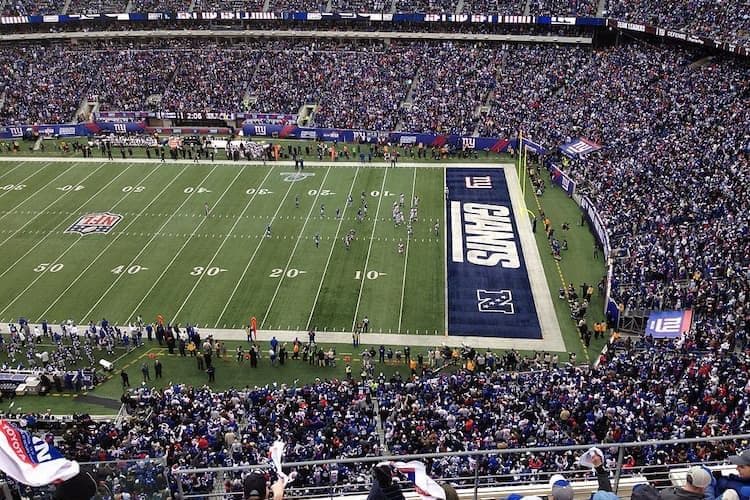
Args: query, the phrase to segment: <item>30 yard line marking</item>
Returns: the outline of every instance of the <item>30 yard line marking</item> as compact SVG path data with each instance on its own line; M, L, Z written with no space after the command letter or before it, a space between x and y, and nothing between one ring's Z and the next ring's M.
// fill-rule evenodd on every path
M262 237L260 240L253 253L247 263L239 279L236 283L229 298L226 302L213 327L217 328L221 320L238 289L246 274L254 260L263 243L268 238ZM291 182L290 181L289 186L271 219L271 225L274 222L286 199L295 183Z
M403 310L405 291L405 287L407 268L410 244L411 238L407 236L406 249L405 248L404 264L402 282L401 298L400 302L399 317L397 333L401 332ZM411 195L411 203L414 203L414 199L416 179L416 174L417 170L415 167L414 169L412 186Z
M69 221L65 219L51 230L46 232L46 233L43 237L12 264L8 266L6 270L0 273L0 279L11 270L23 259L33 251L47 239L50 235L54 234L60 228L69 223ZM118 176L114 178L103 187L86 200L86 201L78 207L79 212L84 207L92 200L99 195L99 193L113 182L129 167L126 167ZM107 164L103 163L100 167L90 174L91 175ZM73 191L69 191L68 193Z
M179 173L164 187L160 193L155 196L149 204L141 210L141 214L138 214L130 220L123 230L116 234L107 245L69 284L57 297L39 317L37 322L41 322L42 319L57 303L84 275L108 250L111 246L115 244L122 236L127 234L125 231L139 219L142 213L146 211L149 206L162 196L163 192L179 177ZM125 193L112 207L112 210L126 198L135 192L131 190ZM155 166L145 177L138 182L139 185L143 183L160 168Z
M245 213L249 208L261 189L256 189L256 190L245 206L239 216L237 216L235 221L225 236L222 242L204 269L209 269L229 238L231 234L242 219ZM178 310L174 313L172 322L173 324L186 304L199 285L206 273L201 273L190 291ZM258 188L264 186L273 169L269 169L268 171L258 186Z
M330 262L340 231L343 221L343 216L339 221L333 243L332 243L321 278L308 319L305 330L310 330L311 323L327 272ZM348 193L348 197L352 195L358 174L361 169L357 168ZM347 203L343 211L346 212L348 205Z
M35 190L31 195L27 197L20 203L13 208L17 209L44 189L73 168L74 168L75 164L73 164L39 189ZM0 243L1 246L36 219L43 213L39 212L5 240ZM43 210L47 210L64 196L73 191L65 191L54 200L46 206ZM0 216L0 221L12 212L8 211L4 215ZM8 191L0 195L0 197L5 194L11 191Z
M22 291L17 293L11 302L9 302L0 312L0 316L4 313L36 283L45 276L45 273L39 273L39 275L26 286ZM69 251L85 236L81 235L76 239L57 257L50 263L50 267L54 266ZM94 198L128 170L133 165L130 165L124 169L104 186L97 191L90 199ZM85 177L83 181L92 175L106 164L102 164L102 165ZM36 248L49 234L49 233L32 248ZM15 264L8 268L0 277L10 270ZM25 255L29 253L30 249Z
M260 323L260 328L263 328L265 321L271 310L287 272L295 254L297 248L302 237L313 210L318 204L319 196L332 167L328 167L319 187L317 190L314 201L310 205L309 211L297 238L294 246L285 266L268 307L263 316ZM345 211L348 204L345 204L344 211Z
M51 165L51 162L48 162L40 168L36 170L20 181L14 183L15 185L22 184L32 177L44 170L47 166ZM0 198L14 191L13 190L9 190L0 194ZM6 175L11 172L9 172L4 175ZM15 170L16 166L13 170Z
M362 293L368 269L368 268L372 245L377 224L379 212L384 196L382 196L385 189L385 185L387 177L388 169L386 167L380 191L381 196L378 199L378 203L372 229L364 268L363 269L361 282L354 316L351 331L355 331L359 308L360 306Z
M166 221L164 222L133 259L127 264L126 269L133 265L136 261L145 251L149 246L158 236L161 231L172 219L179 211L196 193L194 192L189 194ZM79 324L84 324L85 320L109 293L126 273L120 273L105 291L100 296L96 302L83 316ZM214 166L197 185L202 185L211 174L216 170L217 166ZM183 172L187 171L187 167L183 167Z
M176 253L165 267L146 293L127 317L129 321L137 312L141 306L165 275L190 242L200 228L210 217L202 217L200 222L193 230ZM227 186L215 203L211 206L208 213L209 213L218 205L240 176L245 169L238 169L237 175L234 178Z

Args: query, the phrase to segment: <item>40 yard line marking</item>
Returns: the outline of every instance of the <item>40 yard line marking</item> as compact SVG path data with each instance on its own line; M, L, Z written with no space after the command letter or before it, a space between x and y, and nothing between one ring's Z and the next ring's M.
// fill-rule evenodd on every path
M17 293L11 302L9 302L0 312L1 316L3 314L36 283L45 276L45 273L39 273L39 275L26 286L22 291ZM94 198L128 170L133 166L129 165L94 194L89 200ZM81 235L70 244L50 265L50 267L54 265L84 237ZM81 182L91 176L106 164L102 164L102 165L85 177ZM32 248L36 248L50 233L49 233ZM15 264L8 268L3 274L7 273ZM84 203L83 207L89 201ZM24 256L28 254L29 250Z
M259 242L247 263L239 279L236 283L228 300L226 300L225 304L214 325L214 328L217 328L219 323L224 315L234 297L250 266L253 262L259 250L263 243L267 238L261 237ZM274 222L286 199L295 183L290 181L289 186L271 219L271 225Z
M343 217L338 222L336 233L329 252L315 297L305 329L309 331L312 320L327 272L330 262L340 231L344 218ZM360 169L357 168L348 193L348 196L352 196L355 183ZM344 210L344 215L348 207L348 204L346 204Z
M179 249L172 258L168 264L153 283L149 289L136 306L127 317L129 321L136 313L146 299L156 287L192 239L200 227L207 221L209 217L203 217L199 223L193 230ZM214 204L210 208L208 213L210 214L221 201L235 183L245 169L238 169L237 175L235 177L229 184Z
M63 226L70 222L64 219L59 224L49 231L34 245L28 250L4 271L0 275L0 279L11 270L23 259L33 251L46 240L49 236L53 234ZM120 174L91 196L82 204L78 207L77 211L82 210L85 206L102 192L102 190L109 186L113 182L130 167L126 167ZM107 163L101 163L103 164L88 176L92 175ZM65 194L72 192L72 190L64 193ZM89 177L87 176L84 180Z
M222 242L204 269L209 269L229 238L231 234L242 219L244 215L258 194L260 190L265 184L273 169L269 169L267 173L260 183L252 196L246 204L244 208L231 227L225 236ZM206 273L204 271L198 278L190 291L178 310L174 313L172 322L173 324L186 304L199 285Z
M405 292L405 288L406 276L409 252L411 238L407 236L407 240L406 245L404 261L401 296L399 314L399 318L397 334L401 332L403 309ZM414 199L416 179L416 168L414 168L412 187L411 194L411 203L414 204ZM411 221L408 223L411 224Z
M268 307L261 320L260 327L261 329L264 325L265 321L271 310L290 265L300 241L301 241L305 228L309 220L313 210L318 204L320 193L330 172L331 167L328 167L319 187L314 201L311 205L306 218L301 229L291 253L288 259ZM346 204L344 210L345 211L348 204Z
M160 198L163 193L180 175L174 177L157 196L155 196L149 204L141 210L141 212L131 219L124 229L117 233L99 254L79 273L77 277L70 282L66 289L59 293L57 297L39 317L37 323L41 321L44 317L59 301L84 275L108 250L111 246L115 244L125 233L140 217L147 209L150 205ZM142 185L150 176L160 169L155 166L144 178L138 181L138 185ZM112 209L121 203L126 198L135 192L131 190L125 193L112 207Z
M366 277L368 270L369 260L371 253L372 244L374 240L375 229L379 218L379 211L384 197L383 194L385 188L385 184L387 177L388 169L386 167L380 191L381 196L379 198L369 244L364 268L363 269L361 282L354 316L351 331L355 331L359 308L360 306L362 293Z
M128 264L125 268L128 268L134 264L137 259L141 256L150 245L159 235L161 231L193 196L198 191L196 190L189 194L171 215L159 228L133 259ZM126 273L120 273L105 291L100 296L96 302L83 316L79 324L84 324L85 318L89 317L93 311L103 300L125 274ZM197 185L202 185L211 174L218 168L215 165ZM183 169L178 176L187 171L187 167L183 167Z

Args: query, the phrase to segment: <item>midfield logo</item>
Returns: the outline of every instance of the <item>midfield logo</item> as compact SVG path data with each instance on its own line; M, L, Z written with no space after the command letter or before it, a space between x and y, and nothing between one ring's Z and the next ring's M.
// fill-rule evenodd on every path
M105 234L110 232L122 219L122 215L106 212L101 213L91 213L82 216L64 232L68 233L84 235L91 234Z
M307 178L315 175L315 173L291 172L283 172L279 174L285 177L282 179L286 182L296 182Z

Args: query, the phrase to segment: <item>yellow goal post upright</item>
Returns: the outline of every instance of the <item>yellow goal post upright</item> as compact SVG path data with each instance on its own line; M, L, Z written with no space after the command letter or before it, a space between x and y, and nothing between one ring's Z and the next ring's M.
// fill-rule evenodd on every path
M519 184L521 189L523 202L523 207L532 219L536 217L536 215L532 210L528 209L526 202L526 186L529 180L527 177L528 172L527 163L527 148L524 143L523 132L519 129L517 136L518 140L517 147L517 165L516 170Z

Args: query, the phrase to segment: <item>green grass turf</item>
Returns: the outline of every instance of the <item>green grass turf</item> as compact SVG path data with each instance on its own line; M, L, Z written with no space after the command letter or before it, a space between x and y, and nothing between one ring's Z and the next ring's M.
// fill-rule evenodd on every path
M443 243L432 236L432 220L443 220L441 168L307 168L314 176L294 183L284 182L280 173L292 170L284 167L250 167L179 164L155 165L27 163L17 168L11 160L0 164L0 317L4 321L23 315L34 321L43 317L53 322L68 318L83 321L105 317L120 324L138 313L149 319L160 313L166 318L212 326L242 326L254 314L265 329L314 327L321 330L350 330L355 320L368 314L375 332L442 333L444 318ZM603 263L592 259L593 238L587 228L577 226L580 216L577 206L558 189L549 188L539 201L560 236L562 222L570 222L569 247L559 267L551 257L541 222L535 234L567 349L578 353L580 362L596 355L602 344L595 341L587 352L583 347L564 301L556 300L561 277L574 284L598 282L604 272ZM316 377L343 376L343 362L336 368L313 369L301 363L252 371L233 362L221 363L215 387L273 382L308 381ZM408 201L413 191L420 196L420 219L406 257L397 255L396 245L406 232L390 223L390 206L401 191ZM112 234L80 236L62 233L82 212L108 210L125 215ZM43 410L53 405L56 412L110 412L95 405L84 405L69 395L24 399L24 410ZM207 380L190 361L165 356L165 380L201 384ZM93 393L103 397L120 398L118 377L97 388ZM358 224L354 218L362 190L367 193L370 219ZM140 380L140 351L123 359L134 381ZM589 310L589 324L602 318L602 298L596 295ZM350 227L357 230L357 239L348 252L340 239ZM271 239L262 238L265 224L275 216ZM536 197L527 189L527 206L537 212ZM213 207L210 219L203 217L204 202ZM316 249L311 237L319 231L323 239ZM345 199L351 189L354 208L346 208ZM340 223L333 216L337 205L344 212ZM365 271L377 271L377 279L368 279ZM326 217L320 218L320 204L326 204ZM300 208L295 208L294 197L300 195ZM360 371L354 356L354 373ZM338 353L349 352L340 344Z

